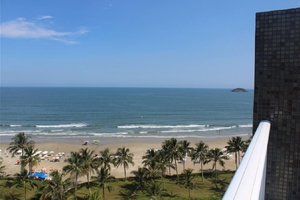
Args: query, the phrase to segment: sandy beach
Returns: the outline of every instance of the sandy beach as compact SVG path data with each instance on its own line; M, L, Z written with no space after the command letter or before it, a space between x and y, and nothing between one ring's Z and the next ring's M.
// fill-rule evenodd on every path
M130 166L127 173L130 177L130 172L137 169L139 165L142 168L142 157L149 148L161 148L162 142L166 140L162 138L100 138L100 144L92 144L93 138L82 138L78 137L74 138L70 137L71 138L30 138L36 142L35 148L41 151L53 151L52 155L48 159L42 160L38 166L34 169L39 172L44 167L48 173L53 169L62 170L63 166L67 164L63 160L68 157L72 151L75 152L82 148L88 148L96 153L108 147L112 153L116 152L117 148L122 147L130 148L130 152L134 154L134 166ZM4 166L6 166L6 174L10 174L12 175L19 172L21 166L16 164L20 157L18 155L11 159L11 154L6 151L9 144L9 140L1 138L0 148ZM229 138L204 138L203 141L209 145L209 148L216 148L214 147L222 148L226 145ZM188 157L185 164L186 168L193 168L195 173L200 171L200 164L194 165L193 161ZM111 173L115 177L119 178L124 176L123 168L121 167L117 168L113 167ZM235 166L234 157L232 156L230 160L226 160L225 170L235 170ZM201 138L177 138L178 141L186 139L190 142L192 147L194 147L196 142L200 142ZM60 162L51 162L53 156L60 153L64 153L65 156L61 156ZM181 173L183 169L183 164L178 164L178 172ZM207 170L212 168L212 162L203 167ZM86 177L81 177L79 181L86 181ZM88 145L81 145L85 141L89 141ZM175 169L171 173L176 174ZM221 165L216 168L222 169Z

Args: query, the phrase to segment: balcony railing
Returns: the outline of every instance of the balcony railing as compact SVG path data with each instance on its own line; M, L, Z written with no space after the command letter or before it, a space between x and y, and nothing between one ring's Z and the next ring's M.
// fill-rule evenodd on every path
M236 172L224 196L223 195L223 200L264 200L265 190L266 169L267 149L269 137L270 127L271 126L269 121L261 121L247 150L243 158L241 163Z

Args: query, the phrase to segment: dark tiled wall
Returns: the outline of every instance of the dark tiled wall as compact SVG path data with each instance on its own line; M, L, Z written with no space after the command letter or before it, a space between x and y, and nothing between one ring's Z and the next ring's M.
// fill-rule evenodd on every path
M268 148L267 161L267 173L265 198L268 200L300 200L300 8L258 13L256 15L255 52L255 89L253 119L253 131L255 131L260 121L266 119L271 121L271 129Z

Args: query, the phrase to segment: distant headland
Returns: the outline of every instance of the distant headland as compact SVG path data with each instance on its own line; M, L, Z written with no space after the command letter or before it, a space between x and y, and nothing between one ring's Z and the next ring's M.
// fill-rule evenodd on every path
M230 91L232 92L248 92L248 91L242 88L236 88L232 90Z

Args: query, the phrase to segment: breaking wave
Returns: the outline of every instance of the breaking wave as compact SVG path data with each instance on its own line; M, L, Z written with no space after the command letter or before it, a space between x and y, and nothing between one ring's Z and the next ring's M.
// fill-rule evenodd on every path
M206 127L209 125L197 125L191 124L193 125L131 125L117 126L117 128L124 129L135 129L139 128L144 129L156 129L173 128L195 128Z
M75 123L73 124L69 124L53 125L36 125L37 128L68 128L77 127L75 128L86 127L87 125L88 124L81 123L75 124Z

